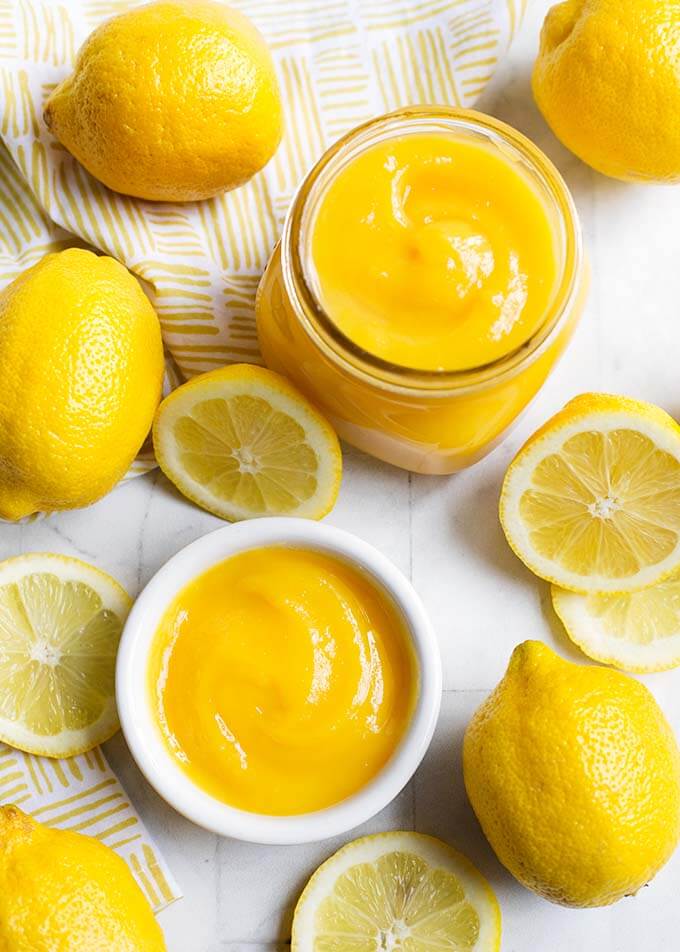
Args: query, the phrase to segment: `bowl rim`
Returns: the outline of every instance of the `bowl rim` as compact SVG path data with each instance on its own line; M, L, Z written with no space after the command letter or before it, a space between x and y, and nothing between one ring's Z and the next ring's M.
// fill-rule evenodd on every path
M116 667L116 697L122 730L132 756L149 783L168 804L192 822L216 834L250 842L273 845L311 843L344 833L372 818L399 794L414 774L430 744L439 714L442 689L442 670L437 638L422 601L405 575L378 549L351 533L327 524L289 517L266 517L219 528L201 537L176 553L155 573L139 595L125 623L120 641ZM161 736L153 714L147 684L147 667L150 648L162 615L182 587L214 565L242 551L273 545L315 549L337 556L368 574L393 602L411 638L419 673L416 701L408 728L388 763L367 784L350 797L322 810L297 815L273 816L244 811L224 803L197 787L174 761Z

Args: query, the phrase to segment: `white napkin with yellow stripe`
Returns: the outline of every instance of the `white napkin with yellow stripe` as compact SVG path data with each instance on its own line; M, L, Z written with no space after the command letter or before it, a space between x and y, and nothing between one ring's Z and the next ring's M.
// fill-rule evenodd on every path
M0 0L0 288L48 252L76 244L89 245L121 260L144 282L161 320L171 383L232 361L258 361L253 301L262 270L279 236L292 195L308 169L334 140L370 117L409 104L429 102L471 106L486 85L518 26L527 0L230 0L255 21L272 48L285 108L285 139L269 166L242 189L193 205L154 204L116 195L94 180L50 135L41 118L44 99L71 70L77 49L96 25L113 15L140 4L137 0ZM0 802L10 799L45 821L95 834L124 855L156 909L178 895L177 889L136 814L99 752L61 762L27 756L0 746ZM154 466L150 455L140 455L130 476Z
M182 896L177 885L134 808L110 768L100 750L96 749L80 756L59 760L25 754L0 743L0 803L13 803L43 824L93 836L120 854L126 863L156 912Z
M527 0L235 0L230 1L255 21L272 48L284 102L286 136L277 154L265 170L244 187L199 204L171 205L144 202L113 194L90 177L50 135L42 120L42 103L53 86L71 71L75 52L94 27L110 16L139 4L131 0L1 0L0 11L0 134L7 153L0 158L0 286L51 248L72 242L72 236L121 260L147 284L160 318L166 349L184 378L229 362L259 359L252 303L261 273L277 238L294 190L313 163L334 140L369 117L409 104L429 102L471 106L484 87L516 29Z

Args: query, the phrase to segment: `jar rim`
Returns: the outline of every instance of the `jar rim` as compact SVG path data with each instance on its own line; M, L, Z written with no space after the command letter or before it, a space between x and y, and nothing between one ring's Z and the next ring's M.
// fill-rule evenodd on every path
M569 315L579 292L583 260L582 234L577 211L569 189L557 169L544 153L522 133L495 117L473 110L438 105L407 107L382 115L352 129L329 148L307 174L292 201L284 225L281 246L283 276L288 296L298 312L308 333L327 356L375 385L413 392L432 391L446 393L478 389L519 372L542 353ZM359 346L340 329L323 307L308 278L302 246L307 204L320 178L370 145L378 135L388 139L394 126L394 135L406 133L429 122L440 123L443 130L478 131L515 149L550 197L564 227L564 260L552 300L541 323L525 341L509 352L489 362L469 368L450 370L417 369L391 362Z

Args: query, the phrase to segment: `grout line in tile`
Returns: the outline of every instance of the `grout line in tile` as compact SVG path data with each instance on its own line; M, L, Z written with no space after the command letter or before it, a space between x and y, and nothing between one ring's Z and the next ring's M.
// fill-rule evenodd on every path
M226 939L224 940L218 940L218 945L211 945L206 952L216 952L217 949L222 950L243 948L280 949L289 949L291 944L291 940L278 940L264 939L260 940L252 939Z
M459 688L451 688L443 687L442 694L455 694L478 693L489 693L495 689L496 685L489 687L481 687Z
M137 583L137 592L141 591L143 572L145 560L145 532L155 500L159 472L156 468L151 474L146 474L138 478L143 479L151 475L149 490L146 501L144 513L140 522L136 549L137 559L136 577Z
M222 846L225 838L215 835L213 862L215 869L215 919L217 928L221 930L223 927L222 917L223 909L222 892L223 884L223 869Z

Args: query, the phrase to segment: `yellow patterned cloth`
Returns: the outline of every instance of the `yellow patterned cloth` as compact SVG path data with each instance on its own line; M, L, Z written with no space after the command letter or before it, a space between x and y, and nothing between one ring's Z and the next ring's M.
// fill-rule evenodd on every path
M307 170L332 142L363 120L404 105L427 102L471 106L484 87L517 28L526 0L231 0L232 4L251 17L266 37L274 56L284 100L286 135L270 166L244 187L200 204L174 205L143 202L112 193L89 176L50 135L42 120L42 104L54 85L70 72L77 49L92 29L108 17L139 4L130 0L0 0L0 135L5 148L0 155L0 286L51 249L74 243L72 236L121 260L146 283L160 318L167 351L185 378L228 362L259 359L252 304L260 275L279 234L292 196Z
M159 911L181 895L163 859L158 852L134 808L99 750L63 760L57 760L25 754L0 743L0 803L13 803L44 824L93 836L116 851L124 858L155 911Z

